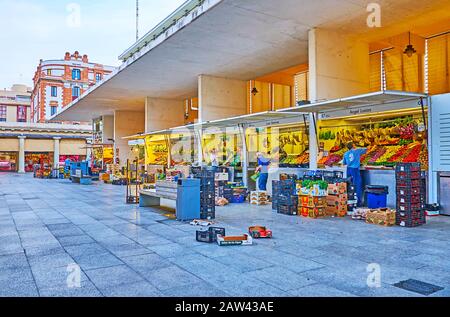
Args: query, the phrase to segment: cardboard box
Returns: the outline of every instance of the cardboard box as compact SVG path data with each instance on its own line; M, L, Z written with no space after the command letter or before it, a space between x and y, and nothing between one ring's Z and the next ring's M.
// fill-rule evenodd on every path
M299 215L309 218L319 218L327 216L325 211L326 207L302 207L300 208L299 209Z
M347 183L337 183L335 184L329 184L328 186L328 190L327 190L329 195L347 194Z
M343 205L347 206L348 202L348 195L346 194L340 194L338 195L328 195L326 199L327 205L330 206L338 206L340 205L345 206Z
M366 223L379 225L384 226L392 226L396 225L396 211L391 209L375 209L368 211L366 215Z
M302 207L312 207L310 208L317 207L325 207L327 203L327 197L321 196L312 196L302 195L304 196L300 196L301 204Z
M339 205L335 206L327 206L325 209L325 213L329 216L345 217L346 216L348 211L347 206Z

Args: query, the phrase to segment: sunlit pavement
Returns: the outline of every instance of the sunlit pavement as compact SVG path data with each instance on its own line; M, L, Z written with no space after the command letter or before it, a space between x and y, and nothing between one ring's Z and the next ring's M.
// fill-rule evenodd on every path
M203 244L195 241L195 227L166 218L150 209L125 204L125 187L100 184L89 186L74 185L67 180L37 180L30 175L4 174L0 175L0 296L264 296L423 296L392 285L411 278L445 288L430 296L450 296L450 218L444 217L433 218L426 226L412 229L380 227L349 219L334 218L315 220L279 215L272 212L270 207L260 207L245 205L232 205L218 209L218 223L227 229L227 234L243 234L250 225L265 225L274 231L274 240L257 240L253 246L237 247L220 247L214 244Z

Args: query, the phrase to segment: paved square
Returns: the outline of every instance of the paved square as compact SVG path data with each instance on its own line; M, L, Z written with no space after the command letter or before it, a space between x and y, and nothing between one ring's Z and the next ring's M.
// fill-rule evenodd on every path
M124 203L124 187L98 183L91 186L75 185L66 180L38 180L29 175L0 173L0 296L42 296L46 297L65 296L190 296L301 296L423 296L394 286L398 282L414 279L445 288L429 296L450 296L450 217L431 218L426 226L410 229L397 227L385 228L346 219L333 218L316 220L278 215L265 206L233 205L217 209L217 223L226 228L228 234L245 234L249 225L265 225L274 231L274 240L257 240L252 247L220 247L214 244L203 244L195 241L195 227L165 218L150 208L142 208ZM373 263L379 264L381 269L381 288L368 288L368 266ZM80 266L79 279L73 279L73 264Z

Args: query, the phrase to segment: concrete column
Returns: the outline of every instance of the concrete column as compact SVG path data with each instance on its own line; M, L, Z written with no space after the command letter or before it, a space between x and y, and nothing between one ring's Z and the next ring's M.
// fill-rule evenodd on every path
M53 169L57 169L59 168L59 164L60 148L60 142L61 138L59 137L54 137L54 154Z
M204 122L222 119L247 114L247 82L239 80L215 77L204 75L200 75L198 80L199 84L199 121Z
M333 31L315 28L309 31L309 92L311 101L317 101L333 99L368 93L370 89L370 80L369 43L365 42L360 39L350 37L346 35Z
M102 123L103 127L102 132L102 143L107 144L113 143L109 140L114 138L114 116L110 115L107 116L102 116Z
M131 152L131 148L128 144L128 140L124 140L123 137L134 135L139 133L143 133L145 128L145 112L116 111L114 117L114 133L115 149L119 149L118 157L120 166L125 166L128 158L132 162L135 158Z
M145 107L145 132L149 132L167 129L184 125L185 104L183 100L154 98L147 97Z
M18 169L18 173L25 173L25 141L26 137L24 136L19 136L19 148Z
M315 120L317 117L315 113L311 113L309 116L309 146L310 170L317 170L318 166L318 141L317 137L316 128L314 122L318 123Z

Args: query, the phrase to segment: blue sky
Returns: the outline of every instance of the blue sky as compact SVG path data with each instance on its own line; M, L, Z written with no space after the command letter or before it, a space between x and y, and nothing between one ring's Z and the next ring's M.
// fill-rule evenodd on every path
M61 59L66 51L73 52L77 50L82 54L88 54L91 61L116 66L120 64L117 57L135 42L135 0L22 0L0 0L0 10L2 18L0 20L0 89L7 88L16 83L23 83L31 86L33 76L40 59ZM182 4L186 0L140 0L140 35L143 35L164 18ZM76 14L77 8L80 8L79 25Z

